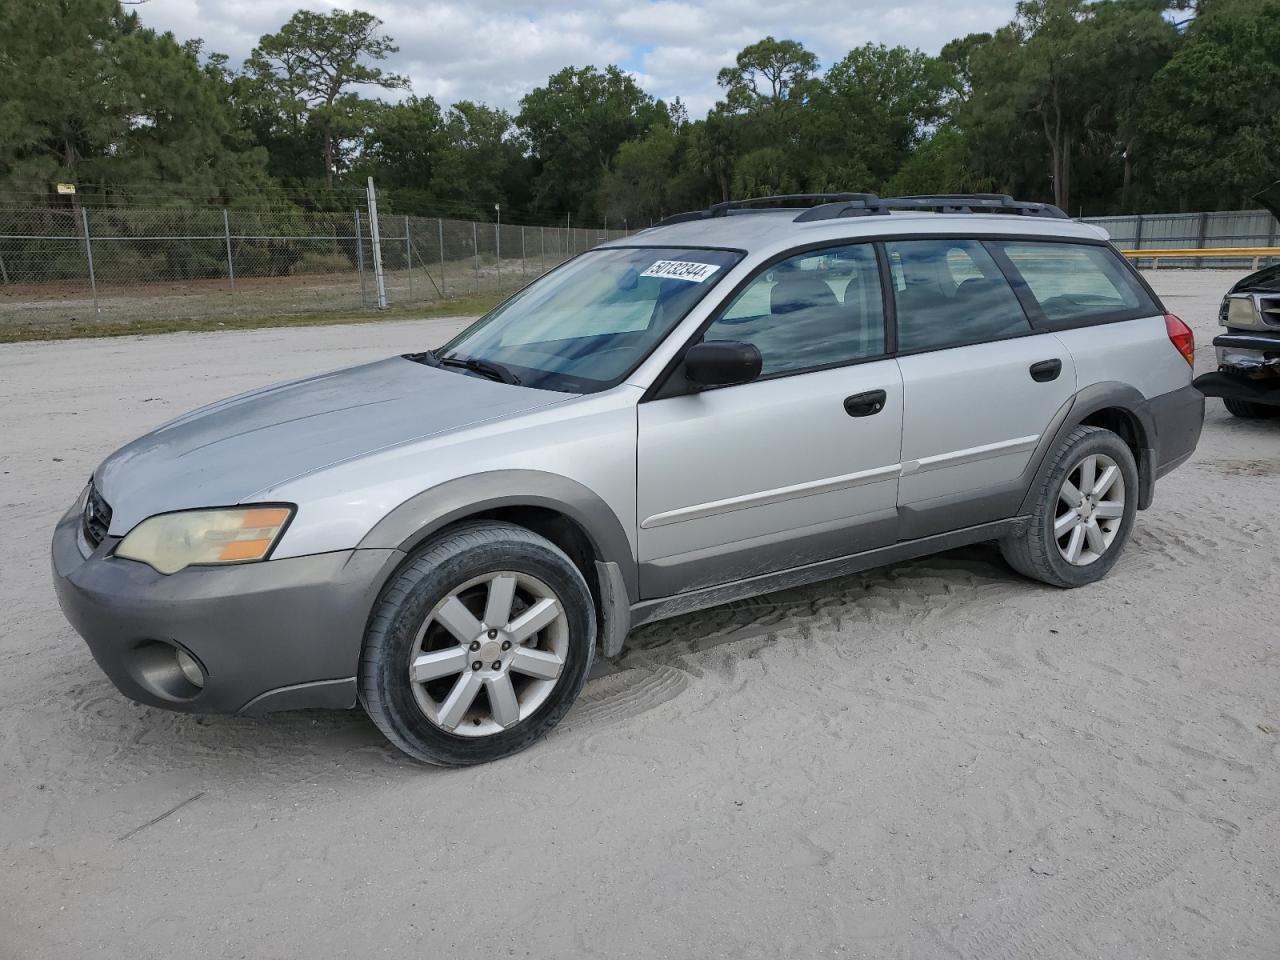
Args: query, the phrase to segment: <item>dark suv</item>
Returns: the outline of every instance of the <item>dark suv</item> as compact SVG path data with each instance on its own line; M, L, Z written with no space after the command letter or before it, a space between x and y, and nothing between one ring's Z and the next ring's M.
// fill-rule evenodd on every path
M1224 298L1219 311L1219 323L1228 331L1213 340L1219 371L1196 378L1195 386L1208 396L1221 397L1229 413L1241 418L1270 418L1280 416L1280 263L1252 273L1236 283ZM1280 186L1279 182L1255 198L1280 220Z

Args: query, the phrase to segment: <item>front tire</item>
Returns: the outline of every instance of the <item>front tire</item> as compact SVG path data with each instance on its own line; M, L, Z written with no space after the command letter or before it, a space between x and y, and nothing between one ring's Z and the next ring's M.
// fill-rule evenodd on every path
M590 668L596 639L594 606L587 583L574 563L549 540L513 524L484 521L460 525L425 546L383 589L370 620L360 664L359 696L369 717L395 746L418 760L439 765L460 766L490 761L522 750L552 729L575 701Z
M1268 419L1280 417L1280 407L1257 403L1252 401L1224 398L1223 402L1228 412L1236 417L1246 419Z
M1081 426L1072 431L1055 454L1037 490L1029 526L1024 534L1001 541L1001 552L1011 567L1024 575L1058 587L1071 588L1094 582L1106 575L1115 564L1134 524L1139 486L1138 470L1132 452L1117 434L1099 427Z

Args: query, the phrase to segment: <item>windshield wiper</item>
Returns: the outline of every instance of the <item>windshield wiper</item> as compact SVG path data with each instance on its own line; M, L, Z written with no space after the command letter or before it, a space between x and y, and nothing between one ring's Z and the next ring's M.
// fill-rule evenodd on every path
M500 364L471 357L450 357L440 358L433 356L438 365L460 367L497 381L512 385L518 385L522 382L517 375L506 367Z
M433 367L438 367L442 364L437 356L429 350L418 352L401 355L405 359Z
M463 368L497 381L513 385L521 385L521 380L517 375L506 367L494 362L468 357L453 357L441 358L432 351L428 350L415 353L402 355L406 359L433 367L450 366Z

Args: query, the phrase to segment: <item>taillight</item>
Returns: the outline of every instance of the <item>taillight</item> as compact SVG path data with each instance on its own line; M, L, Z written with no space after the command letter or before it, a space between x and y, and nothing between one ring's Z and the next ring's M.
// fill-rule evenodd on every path
M1194 332L1179 318L1172 314L1166 314L1164 318L1168 337L1172 344L1190 365L1194 366L1195 350Z

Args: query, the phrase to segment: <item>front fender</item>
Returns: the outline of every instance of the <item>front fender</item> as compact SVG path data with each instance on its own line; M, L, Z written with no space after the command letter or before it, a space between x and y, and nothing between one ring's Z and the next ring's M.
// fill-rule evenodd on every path
M529 470L498 470L453 479L428 489L405 501L380 520L359 543L358 549L395 549L410 553L434 533L452 523L498 508L526 506L546 508L565 515L583 530L591 542L598 561L617 565L630 603L638 601L637 565L632 543L615 511L598 495L577 481L549 472Z

